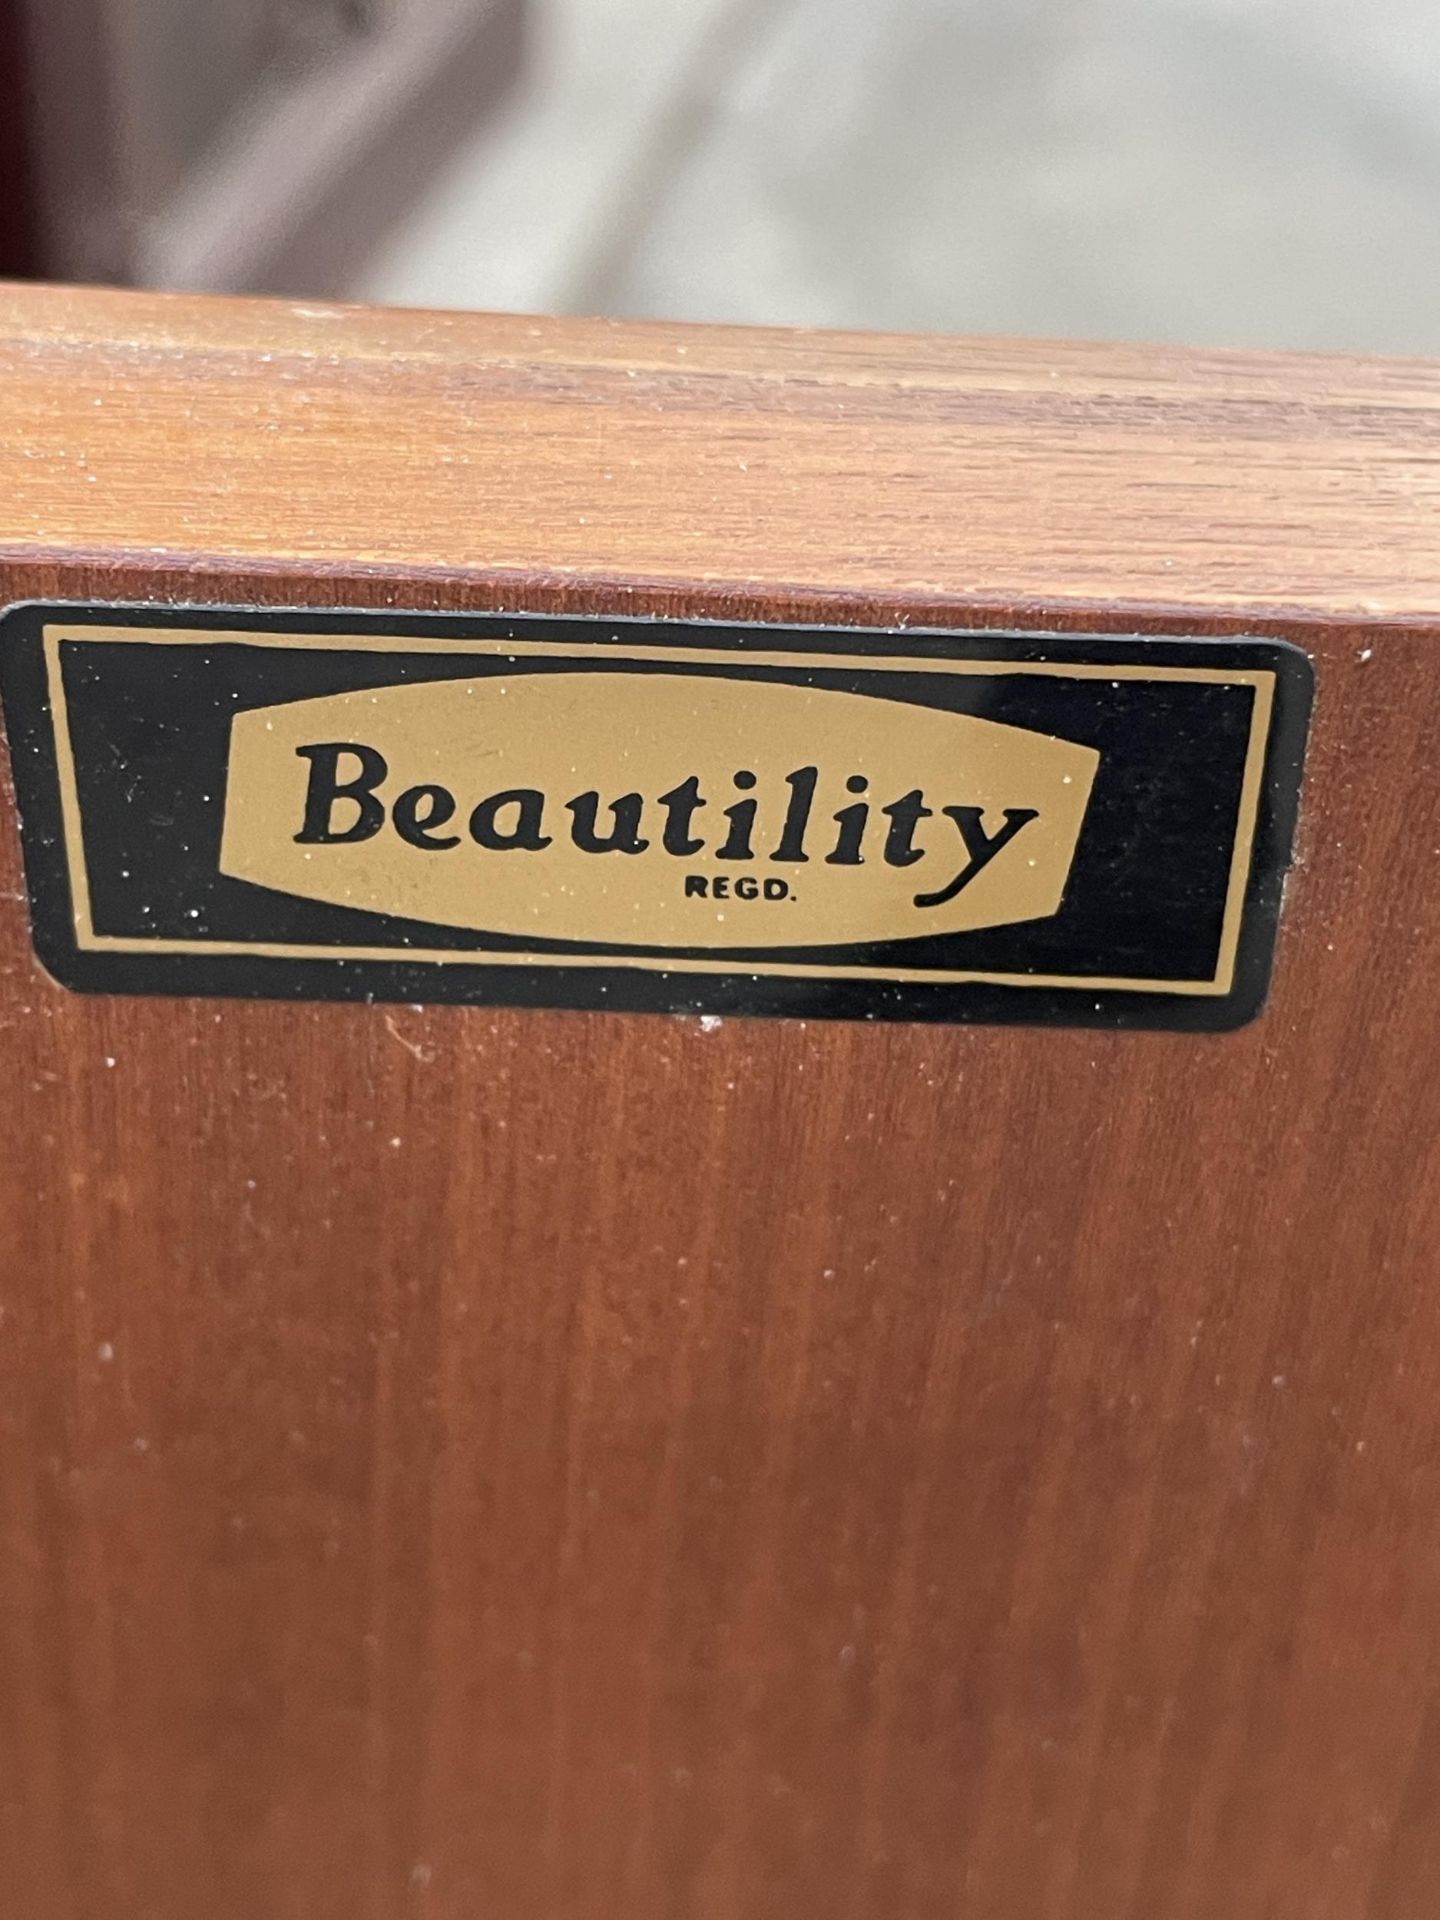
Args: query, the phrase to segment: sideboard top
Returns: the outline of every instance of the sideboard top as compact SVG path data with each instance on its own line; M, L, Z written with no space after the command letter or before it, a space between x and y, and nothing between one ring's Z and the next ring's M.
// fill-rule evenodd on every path
M0 562L146 569L312 570L494 582L497 592L581 588L645 610L678 587L721 610L888 605L903 617L1036 618L1279 624L1334 618L1424 622L1440 615L1440 366L1413 361L412 312L60 288L0 287Z

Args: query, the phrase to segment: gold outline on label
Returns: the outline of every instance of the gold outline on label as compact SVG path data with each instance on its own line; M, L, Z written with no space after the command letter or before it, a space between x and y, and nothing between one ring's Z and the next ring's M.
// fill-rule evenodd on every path
M567 653L567 643L494 638L464 639L138 627L46 624L43 635L77 946L86 951L126 952L506 966L592 967L759 977L838 978L940 984L976 984L1176 993L1220 998L1231 990L1252 856L1277 677L1274 670L1061 662L953 660L895 655L796 654L747 648L726 655L721 649L625 642L588 642L572 650L578 658L814 668L1100 679L1178 681L1249 686L1255 693L1216 972L1209 981L916 969L636 955L574 954L322 946L100 935L93 928L75 763L59 653L64 641L250 646L329 650L553 657Z

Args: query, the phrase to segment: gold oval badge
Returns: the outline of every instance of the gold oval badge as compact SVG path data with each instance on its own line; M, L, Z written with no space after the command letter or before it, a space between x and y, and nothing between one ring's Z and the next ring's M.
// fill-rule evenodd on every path
M1039 919L1059 910L1100 757L1092 748L974 716L858 693L700 673L569 671L398 685L254 708L232 722L220 866L225 875L305 898L453 927L538 939L679 949L834 946L947 934Z

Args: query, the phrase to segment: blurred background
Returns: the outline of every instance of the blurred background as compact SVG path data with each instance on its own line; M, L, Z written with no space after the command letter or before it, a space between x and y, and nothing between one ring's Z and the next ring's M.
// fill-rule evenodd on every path
M0 264L6 272L148 285L365 299L404 304L881 328L1440 353L1440 0L0 0Z

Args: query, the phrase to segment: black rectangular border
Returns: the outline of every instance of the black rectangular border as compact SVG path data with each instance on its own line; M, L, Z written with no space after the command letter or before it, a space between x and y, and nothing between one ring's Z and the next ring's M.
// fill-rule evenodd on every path
M36 950L45 968L63 985L84 992L482 1004L671 1013L1224 1030L1245 1023L1259 1011L1268 990L1275 932L1292 845L1313 685L1312 664L1301 650L1283 641L930 629L875 629L653 620L620 615L442 614L340 609L35 602L12 607L0 617L0 680L11 744ZM137 954L83 950L76 943L54 736L45 681L43 629L57 620L96 626L191 629L243 637L245 633L316 634L437 641L511 638L578 646L609 641L642 647L681 646L744 654L745 649L916 660L957 658L1273 672L1275 693L1231 991L1210 996L1129 989L757 975L731 960L705 972L596 965L548 967L485 960L471 964L177 953Z

